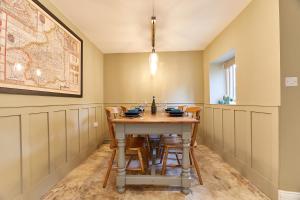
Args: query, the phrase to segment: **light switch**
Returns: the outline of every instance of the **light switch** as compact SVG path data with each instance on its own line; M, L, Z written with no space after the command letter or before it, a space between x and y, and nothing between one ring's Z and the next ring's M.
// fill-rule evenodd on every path
M286 87L294 87L298 86L298 77L286 77L285 79L285 83Z
M94 122L93 125L94 128L98 127L98 122Z

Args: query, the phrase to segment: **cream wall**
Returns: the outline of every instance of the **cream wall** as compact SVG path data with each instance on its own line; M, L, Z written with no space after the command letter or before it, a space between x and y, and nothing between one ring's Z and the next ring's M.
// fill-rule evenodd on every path
M106 54L104 56L104 100L105 106L117 106L124 105L131 107L146 102L149 107L152 100L152 96L156 96L159 109L163 109L166 103L170 106L187 105L195 105L203 106L202 104L204 99L203 92L203 84L202 51L192 51L190 52L159 52L159 62L157 74L152 78L150 74L149 61L149 53ZM200 124L198 142L202 144L203 123ZM108 134L108 130L106 126L106 122L104 122L105 139L109 139Z
M204 140L206 144L216 151L227 161L272 199L277 199L278 184L279 144L279 131L278 106L280 106L280 44L279 21L279 0L253 0L229 26L206 48L203 55L204 63L204 89L205 93L204 116ZM237 76L237 105L214 105L210 104L209 69L211 63L232 50L236 52Z
M103 54L73 25L52 5L46 0L40 1L59 18L82 38L84 43L83 66L83 83L84 89L83 98L72 98L29 96L0 94L0 199L39 199L41 195L56 183L83 160L101 144L103 140L102 106L103 98ZM94 122L98 122L98 127L93 126Z
M300 192L300 138L300 133L299 135L300 127L299 119L300 113L300 105L299 107L300 94L299 87L285 87L285 77L292 76L300 77L300 28L299 24L300 18L300 0L280 0L281 49L281 78L282 82L281 87L281 100L282 104L280 108L280 183L280 189L289 191Z
M104 103L142 103L146 102L151 103L153 95L157 97L157 102L166 103L203 103L203 84L202 55L202 51L195 51L193 52L167 52L159 53L159 64L157 74L152 78L150 74L149 61L149 53L110 54L105 54L104 63Z
M280 57L279 22L279 5L278 0L253 0L249 5L204 51L204 77L205 103L209 103L209 64L214 61L229 51L235 49L236 54L237 74L237 105L244 105L280 106Z

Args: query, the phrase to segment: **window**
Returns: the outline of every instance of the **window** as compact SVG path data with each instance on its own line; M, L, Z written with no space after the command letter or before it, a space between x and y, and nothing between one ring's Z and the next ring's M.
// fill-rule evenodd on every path
M235 54L235 49L232 49L227 52L216 59L209 63L209 87L210 103L213 104L236 104L237 97L236 90L236 79L237 75L236 72L238 66L236 66L235 58L236 52Z
M235 59L233 58L225 62L224 63L224 68L226 71L226 96L230 98L232 101L230 102L235 102L236 100L236 68Z

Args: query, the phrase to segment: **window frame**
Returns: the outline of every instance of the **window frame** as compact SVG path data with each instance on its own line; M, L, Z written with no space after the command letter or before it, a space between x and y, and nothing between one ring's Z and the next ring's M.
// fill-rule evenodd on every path
M226 93L225 95L229 97L229 98L233 100L231 101L234 105L236 102L237 97L236 92L236 71L237 67L234 58L233 58L224 63L225 74L226 86Z

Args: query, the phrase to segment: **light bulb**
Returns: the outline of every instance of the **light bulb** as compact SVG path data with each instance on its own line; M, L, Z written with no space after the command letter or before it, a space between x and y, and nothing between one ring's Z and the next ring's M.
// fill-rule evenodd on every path
M151 74L151 75L155 75L157 70L158 64L158 57L157 53L153 52L152 52L149 57L150 70Z
M15 70L17 71L21 71L23 69L23 65L20 63L16 63L14 66Z
M40 69L36 69L36 74L39 78L42 74L42 71Z

